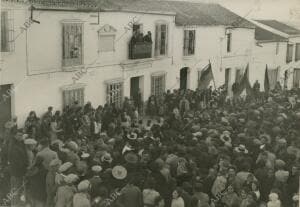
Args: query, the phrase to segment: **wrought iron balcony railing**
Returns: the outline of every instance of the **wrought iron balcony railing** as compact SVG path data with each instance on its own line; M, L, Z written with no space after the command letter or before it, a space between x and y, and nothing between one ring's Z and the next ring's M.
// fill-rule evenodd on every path
M151 58L152 56L152 43L148 42L137 42L133 44L129 44L129 59L136 59Z

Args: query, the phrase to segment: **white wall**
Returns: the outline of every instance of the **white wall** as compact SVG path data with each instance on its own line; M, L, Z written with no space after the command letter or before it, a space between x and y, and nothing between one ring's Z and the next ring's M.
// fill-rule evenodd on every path
M13 83L17 88L14 95L13 105L15 109L13 113L19 117L19 123L21 127L29 111L34 110L40 115L45 112L48 106L53 106L55 110L62 110L62 87L72 84L76 71L67 72L62 69L62 29L61 22L68 20L82 21L84 25L83 44L83 62L85 66L89 66L88 73L78 80L76 84L85 84L85 101L91 101L95 107L106 102L106 83L111 80L120 79L124 81L124 96L130 96L130 77L142 76L144 86L143 97L145 101L150 96L151 73L166 73L166 89L174 89L179 87L179 78L180 68L189 67L189 73L188 88L193 89L197 88L198 71L202 69L211 61L217 87L225 83L225 68L232 68L230 80L232 85L235 75L235 67L245 68L247 63L250 62L250 77L251 81L255 80L251 61L254 44L254 30L239 28L231 30L232 36L232 52L226 53L225 26L203 26L191 27L196 29L196 44L195 55L190 57L183 57L183 27L175 27L174 16L168 15L117 12L100 12L100 25L90 25L97 22L96 13L51 11L34 11L34 17L42 24L31 24L26 33L21 35L16 42L16 51L4 57L4 64L7 69L2 78L7 83ZM142 22L144 33L151 30L153 42L155 35L155 22L163 20L169 24L168 47L168 54L164 57L154 57L150 59L136 60L128 60L128 43L132 34L131 30L125 33L124 27L135 18ZM110 25L116 29L115 52L103 53L98 53L98 30L106 24ZM29 12L25 6L15 18L15 24L16 30L29 16Z
M232 36L232 43L231 52L227 53L226 45L225 28L224 26L196 26L192 27L177 27L174 36L174 44L178 49L174 50L174 67L176 68L174 78L179 78L179 70L184 67L189 67L190 69L189 75L190 89L196 89L198 82L198 71L200 71L211 61L212 67L216 85L217 88L225 83L225 69L230 67L232 71L230 80L233 80L228 84L232 85L235 78L235 68L245 68L248 62L250 65L250 78L252 81L252 52L254 45L254 29L235 28L231 30ZM195 55L184 57L183 54L183 47L184 29L196 29Z
M16 40L16 51L4 56L4 67L9 69L4 71L1 84L12 83L16 86L13 103L15 109L13 114L17 115L20 126L22 126L29 111L34 110L40 115L45 112L48 106L53 106L55 110L62 110L62 87L73 84L73 79L76 71L67 72L62 69L62 29L61 22L70 20L83 21L84 25L83 44L83 61L85 65L90 67L87 74L82 76L76 83L85 84L85 101L91 101L95 107L106 102L106 83L110 80L120 79L124 81L124 96L130 96L130 77L143 76L144 88L144 101L150 96L150 79L152 73L171 71L171 64L172 34L175 26L174 21L174 16L170 15L163 15L135 13L122 13L108 12L100 13L100 25L94 25L89 24L97 22L97 17L92 17L90 13L51 11L34 11L35 19L39 20L42 24L33 24L28 28L27 33ZM153 40L154 38L156 21L163 20L169 25L168 54L166 57L152 58L143 63L143 60L128 60L128 43L132 35L132 31L125 32L124 26L128 27L128 23L132 21L134 17L142 22L144 33L151 31ZM97 31L106 24L113 26L116 30L115 52L103 53L98 53L98 35ZM15 25L22 25L29 15L28 10L22 9L15 17ZM122 67L122 65L130 65L135 67ZM153 45L153 55L154 53L154 43ZM168 76L166 81L170 80Z
M264 89L264 78L266 66L267 64L269 69L274 69L278 67L280 67L280 74L278 78L278 80L283 82L282 76L283 77L282 67L284 67L286 63L287 42L278 42L279 49L278 50L278 54L276 54L276 47L277 43L275 42L267 42L263 43L259 43L255 46L254 55L254 59L253 61L256 75L256 79L260 82L262 92Z

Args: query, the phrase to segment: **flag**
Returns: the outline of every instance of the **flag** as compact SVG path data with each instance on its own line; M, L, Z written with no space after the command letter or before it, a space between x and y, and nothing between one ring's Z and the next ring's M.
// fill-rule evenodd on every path
M244 90L245 89L246 89L246 93L249 95L253 94L252 93L252 89L248 76L249 78L249 64L247 64L245 72L242 78L239 83L236 83L235 95L240 95Z
M268 72L268 68L266 64L265 74L264 85L264 90L267 94L269 92L270 88L269 77Z
M213 74L211 64L210 62L206 67L201 73L201 77L199 79L199 84L198 88L201 89L206 89L211 81L212 79L213 81Z

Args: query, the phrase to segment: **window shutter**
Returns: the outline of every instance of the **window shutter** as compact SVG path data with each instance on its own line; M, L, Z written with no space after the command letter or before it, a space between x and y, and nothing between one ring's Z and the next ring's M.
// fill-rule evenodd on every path
M8 51L8 11L1 11L1 51L6 52Z
M109 95L110 91L109 89L110 85L108 83L106 86L106 102L109 103L110 103L110 93Z
M151 95L154 95L155 93L155 77L153 76L151 76Z
M169 54L168 53L168 26L166 23L165 28L166 26L165 40L165 55Z
M162 78L162 96L163 94L164 92L165 94L166 86L166 75L163 75Z
M187 55L188 53L187 49L188 51L188 30L185 30L184 33L184 46L183 51L184 49L184 55Z
M201 71L198 71L198 89L200 87L201 73ZM225 80L225 82L226 82L226 81Z
M293 75L293 87L295 88L299 88L300 86L300 69L296 69L295 67Z
M193 30L192 32L191 30L191 35L190 39L191 43L191 54L195 54L195 30Z
M300 43L296 43L296 48L295 61L296 61L300 60Z
M160 41L160 34L159 36L160 32L160 25L156 25L155 34L155 54L156 56L159 55Z

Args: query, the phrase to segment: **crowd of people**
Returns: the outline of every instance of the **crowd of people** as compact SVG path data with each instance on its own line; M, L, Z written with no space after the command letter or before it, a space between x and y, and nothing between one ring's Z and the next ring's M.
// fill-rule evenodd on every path
M132 100L125 98L122 107L108 104L94 108L90 102L81 107L76 100L72 106L67 106L62 112L56 111L51 107L39 118L33 110L29 114L22 129L18 127L16 116L5 124L6 131L1 140L1 179L0 187L1 205L15 206L48 207L218 207L298 207L300 158L300 90L277 90L266 94L263 98L249 97L231 100L226 97L226 91L209 89L205 90L180 90L168 91L160 97L151 96L143 108L135 106Z

